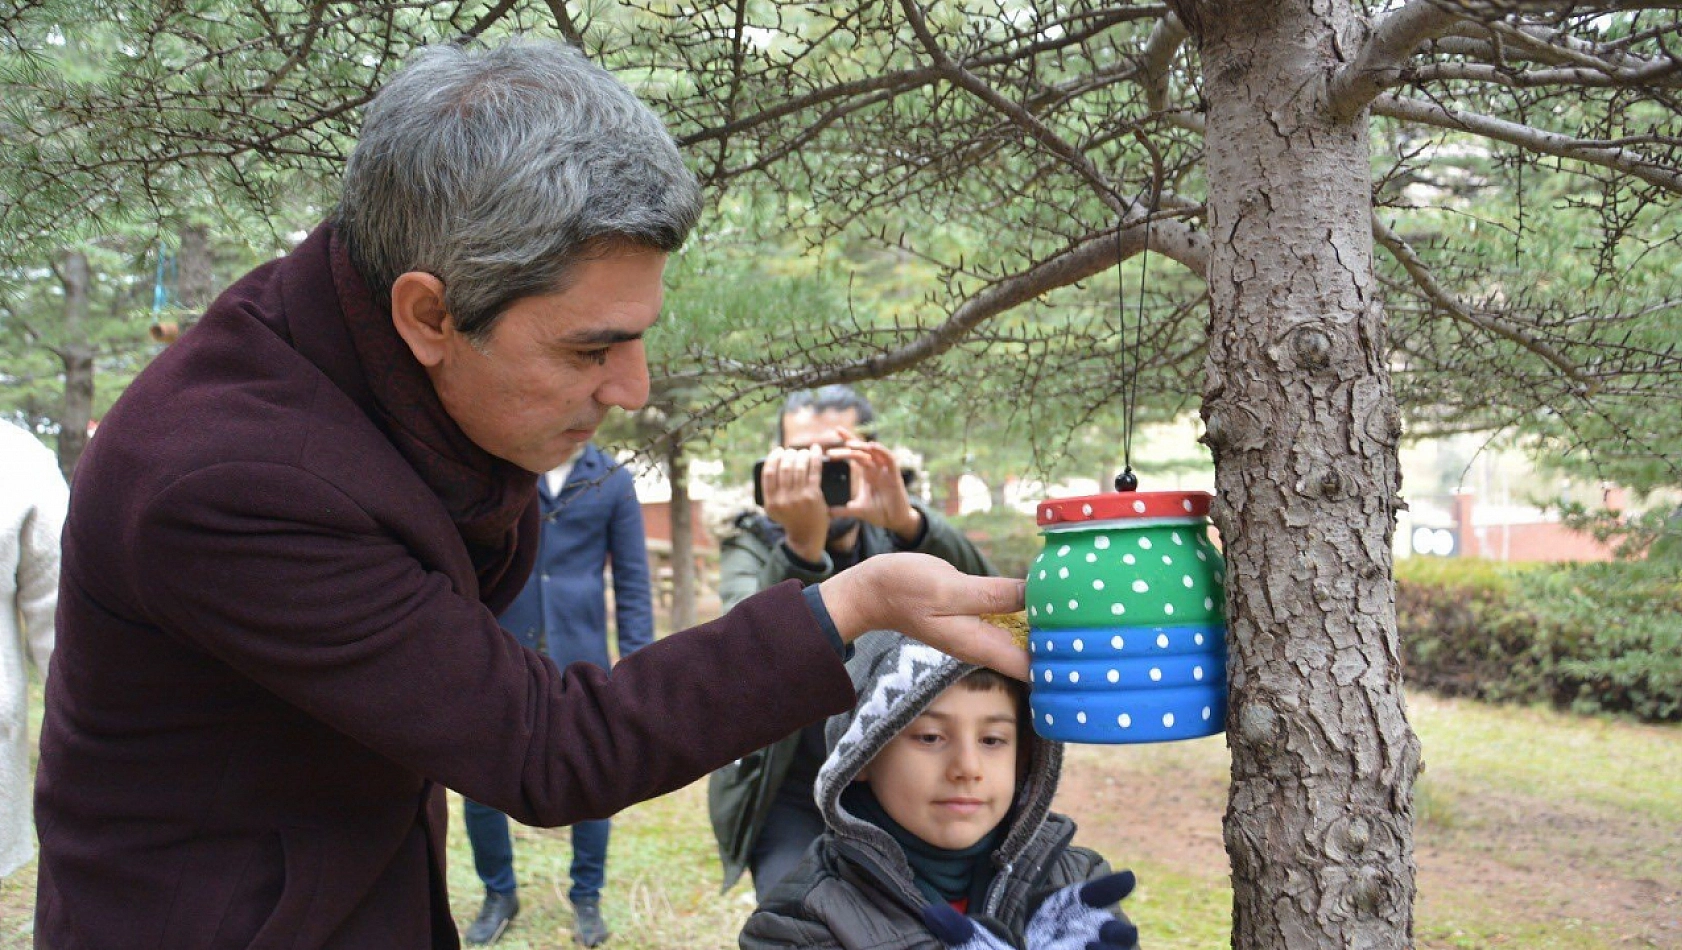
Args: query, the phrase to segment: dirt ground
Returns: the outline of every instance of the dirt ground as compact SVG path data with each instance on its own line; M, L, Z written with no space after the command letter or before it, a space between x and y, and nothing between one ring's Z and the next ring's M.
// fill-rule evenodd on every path
M1415 833L1417 884L1416 922L1500 907L1501 916L1543 927L1571 928L1587 920L1612 926L1619 945L1682 950L1682 829L1623 814L1613 816L1514 789L1504 793L1467 796L1456 801L1452 827L1441 828L1425 822ZM1224 759L1219 770L1206 761L1153 762L1133 770L1093 747L1070 747L1057 804L1085 828L1102 829L1102 851L1122 867L1128 854L1224 884L1230 869L1221 835L1227 792ZM1420 947L1457 947L1463 944L1416 932Z

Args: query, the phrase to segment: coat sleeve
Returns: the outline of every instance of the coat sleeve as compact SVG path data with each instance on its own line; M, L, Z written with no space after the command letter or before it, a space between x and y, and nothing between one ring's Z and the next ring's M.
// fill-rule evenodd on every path
M16 583L17 611L22 623L30 657L45 679L55 642L55 614L58 596L61 540L68 501L68 489L51 452L28 453L33 464L34 499L20 531Z
M816 570L797 564L791 559L785 546L779 543L767 544L746 530L721 540L720 565L720 593L723 606L727 609L754 593L787 580L798 580L804 585L819 583L834 574L834 566L826 551L822 565Z
M779 905L775 908L761 907L750 916L739 937L739 950L843 950L841 943L822 920L800 913L800 908L787 905Z
M612 674L586 663L559 670L505 635L488 609L416 558L399 525L383 524L317 476L289 465L232 462L187 474L151 499L124 538L133 554L133 594L150 622L209 653L299 710L396 762L530 825L552 826L605 817L631 804L675 789L760 746L851 705L854 693L840 659L793 584L751 598L717 621L666 638L623 660Z
M619 654L621 659L654 641L650 571L642 509L635 495L634 482L628 470L621 467L613 473L614 504L608 530L609 557L611 561L615 597L614 601Z

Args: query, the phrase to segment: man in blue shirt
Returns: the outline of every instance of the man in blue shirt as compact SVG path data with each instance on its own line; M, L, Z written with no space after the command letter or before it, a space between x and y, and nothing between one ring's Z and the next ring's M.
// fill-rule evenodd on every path
M540 643L558 667L581 661L609 668L604 570L611 563L619 654L621 658L653 641L653 624L649 570L643 521L630 472L587 443L568 462L542 476L538 484L543 525L537 562L530 580L499 621L521 643L536 650ZM519 909L507 817L494 809L466 800L465 817L477 872L487 888L485 904L464 936L468 944L487 944L499 939ZM600 891L604 883L610 821L583 821L572 826L571 901L575 909L574 940L588 948L599 945L610 936L600 911Z

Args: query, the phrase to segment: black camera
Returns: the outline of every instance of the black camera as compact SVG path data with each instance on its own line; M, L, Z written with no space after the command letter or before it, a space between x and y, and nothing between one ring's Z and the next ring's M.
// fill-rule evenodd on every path
M822 493L826 504L831 507L845 507L850 501L852 496L851 473L850 463L844 459L828 459L823 462L820 481ZM755 504L763 508L765 503L762 479L762 474L765 462L762 460L754 464L752 475L753 479Z

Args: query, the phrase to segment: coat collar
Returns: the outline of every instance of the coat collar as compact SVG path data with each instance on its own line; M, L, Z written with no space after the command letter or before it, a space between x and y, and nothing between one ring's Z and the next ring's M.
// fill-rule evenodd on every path
M551 494L547 477L538 478L538 491L545 502L553 503L571 487L585 481L601 478L611 467L605 453L592 443L586 443L582 448L559 491Z

